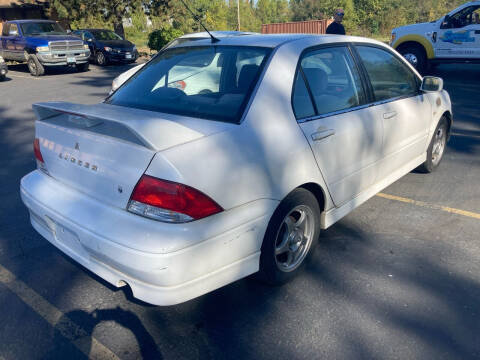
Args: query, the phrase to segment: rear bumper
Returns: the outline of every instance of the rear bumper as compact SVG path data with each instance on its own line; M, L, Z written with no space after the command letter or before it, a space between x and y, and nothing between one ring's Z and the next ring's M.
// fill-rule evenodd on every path
M157 305L173 305L199 296L258 271L261 244L269 219L279 202L267 200L260 200L193 223L175 225L162 223L140 217L121 209L106 205L63 185L54 179L37 170L25 176L21 182L21 196L30 213L31 224L40 234L62 251L99 276L115 286L129 285L136 298Z

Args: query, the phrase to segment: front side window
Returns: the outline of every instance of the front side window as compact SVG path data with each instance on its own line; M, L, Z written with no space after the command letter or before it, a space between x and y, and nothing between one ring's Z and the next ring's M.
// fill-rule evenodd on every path
M305 86L306 85L313 100L316 111L316 115L322 115L352 108L364 104L365 100L364 94L359 73L347 48L345 47L333 47L329 48L323 48L309 52L303 56L299 67L294 90L293 103L294 109L297 119L304 117L312 112L312 107L307 100ZM303 79L307 81L303 85Z
M448 22L443 28L461 28L473 24L478 24L477 19L475 15L475 11L480 8L480 6L471 6L463 9L458 12L451 17Z
M10 24L10 27L8 33L9 36L17 36L19 35L18 30L18 28L16 24Z
M115 92L106 102L110 104L207 119L225 121L234 123L238 122L269 54L271 50L266 48L222 46L189 47L171 48L159 54L146 66Z
M359 55L362 60L371 83L376 101L382 101L401 97L414 96L418 94L419 90L419 81L417 77L411 69L393 54L385 50L379 48L366 46L356 46Z

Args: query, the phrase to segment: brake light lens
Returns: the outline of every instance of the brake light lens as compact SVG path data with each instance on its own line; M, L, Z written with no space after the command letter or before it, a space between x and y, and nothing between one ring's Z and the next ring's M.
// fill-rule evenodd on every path
M40 162L44 163L43 157L41 153L40 148L39 139L37 138L35 138L33 146L34 148L34 153L36 160L40 161Z
M48 174L43 157L40 150L40 146L39 139L37 138L35 138L33 145L35 158L37 163L37 168Z
M189 186L165 180L160 179L147 175L143 175L137 184L133 192L128 206L128 210L133 213L160 221L174 223L183 223L204 218L223 211L223 209L213 200L201 192Z

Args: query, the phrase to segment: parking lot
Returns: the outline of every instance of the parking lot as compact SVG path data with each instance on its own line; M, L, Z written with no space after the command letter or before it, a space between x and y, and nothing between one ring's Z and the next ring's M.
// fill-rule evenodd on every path
M19 195L19 179L36 167L32 147L34 136L34 116L31 103L46 101L64 101L91 104L101 101L109 92L112 79L130 66L90 67L90 71L83 73L54 71L40 78L31 77L25 65L10 66L7 82L0 83L0 347L0 359L75 358L221 359L225 358L280 359L480 359L480 90L480 65L440 65L431 73L443 77L453 103L454 121L453 134L441 166L432 174L410 173L389 187L321 234L315 255L300 277L282 287L269 287L247 278L183 304L167 307L152 306L133 299L128 288L115 288L64 255L34 231Z

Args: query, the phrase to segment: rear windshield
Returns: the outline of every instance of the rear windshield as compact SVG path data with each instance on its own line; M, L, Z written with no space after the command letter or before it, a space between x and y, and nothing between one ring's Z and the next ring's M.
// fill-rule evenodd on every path
M110 104L167 113L228 122L238 123L271 49L254 47L210 46L194 47L171 48L158 55L146 66L115 92L106 102Z

